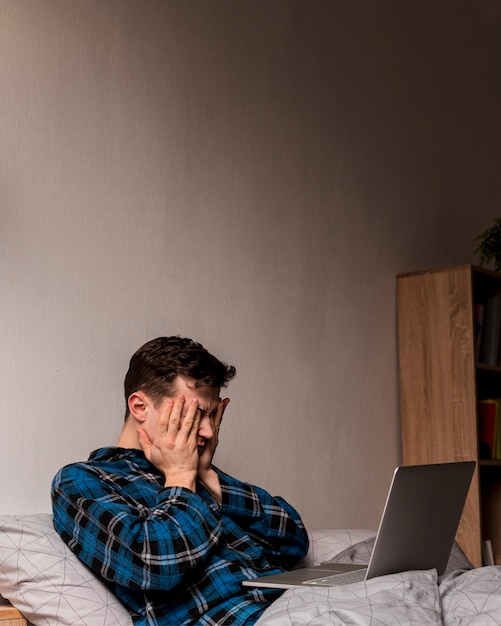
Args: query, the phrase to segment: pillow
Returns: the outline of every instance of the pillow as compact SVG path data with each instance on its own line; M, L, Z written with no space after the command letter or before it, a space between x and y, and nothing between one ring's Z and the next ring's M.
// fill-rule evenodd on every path
M270 605L256 622L256 626L328 626L365 625L408 626L412 625L443 626L441 607L436 571L432 570L400 573L353 584L328 587L316 587L306 586L288 590ZM484 621L481 625L492 624L492 621ZM455 622L447 626L458 626L459 622Z
M310 545L308 553L301 563L302 567L319 565L350 546L374 536L375 530L352 529L346 530L331 529L329 530L318 530L308 531L310 541Z
M352 563L368 565L374 545L376 537L375 536L355 544L347 548L326 562ZM454 571L461 570L469 570L474 567L467 558L455 540L454 542L446 568L440 580Z
M0 595L7 599L35 626L74 626L81 623L87 626L132 626L132 621L128 612L114 595L66 546L53 527L51 514L35 514L31 515L0 515Z

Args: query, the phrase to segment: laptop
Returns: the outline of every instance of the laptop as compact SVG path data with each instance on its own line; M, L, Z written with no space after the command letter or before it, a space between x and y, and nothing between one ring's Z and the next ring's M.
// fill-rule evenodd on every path
M306 585L330 586L368 580L375 577L404 571L434 569L441 575L445 572L476 464L473 460L464 462L397 467L394 472L383 513L368 566L360 565L330 563L314 567L298 569L278 574L265 575L243 581L243 586L286 589Z

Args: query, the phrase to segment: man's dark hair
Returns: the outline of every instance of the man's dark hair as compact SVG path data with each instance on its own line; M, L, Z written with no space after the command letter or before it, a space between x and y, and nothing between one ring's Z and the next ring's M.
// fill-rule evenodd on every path
M144 391L157 407L164 398L173 395L173 381L179 375L194 378L196 387L225 387L235 375L236 371L235 367L225 364L212 355L200 344L188 338L182 338L178 336L170 337L159 337L148 342L138 349L131 358L128 371L125 378L124 385L126 407L125 418L129 416L128 399L131 394L137 391Z

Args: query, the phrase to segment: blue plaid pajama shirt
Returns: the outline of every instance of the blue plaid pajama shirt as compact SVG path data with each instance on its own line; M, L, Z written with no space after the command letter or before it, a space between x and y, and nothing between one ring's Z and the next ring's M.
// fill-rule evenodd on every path
M146 458L140 450L108 447L92 452L88 461L65 466L54 478L52 488L54 526L65 542L78 557L104 580L129 611L135 624L142 626L177 626L188 624L211 626L253 624L283 591L243 588L240 583L247 578L288 569L306 555L309 540L299 514L286 502L253 485L241 482L217 469L222 489L222 503L217 503L200 483L196 493L181 487L163 488L164 477Z

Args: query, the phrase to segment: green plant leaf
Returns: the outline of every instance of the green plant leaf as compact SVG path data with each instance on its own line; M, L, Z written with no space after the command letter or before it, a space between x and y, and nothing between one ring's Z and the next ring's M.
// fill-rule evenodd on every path
M489 227L482 233L474 239L475 242L479 242L478 245L474 251L474 253L479 255L479 262L482 267L494 261L496 271L501 271L501 218L494 219L494 225Z

